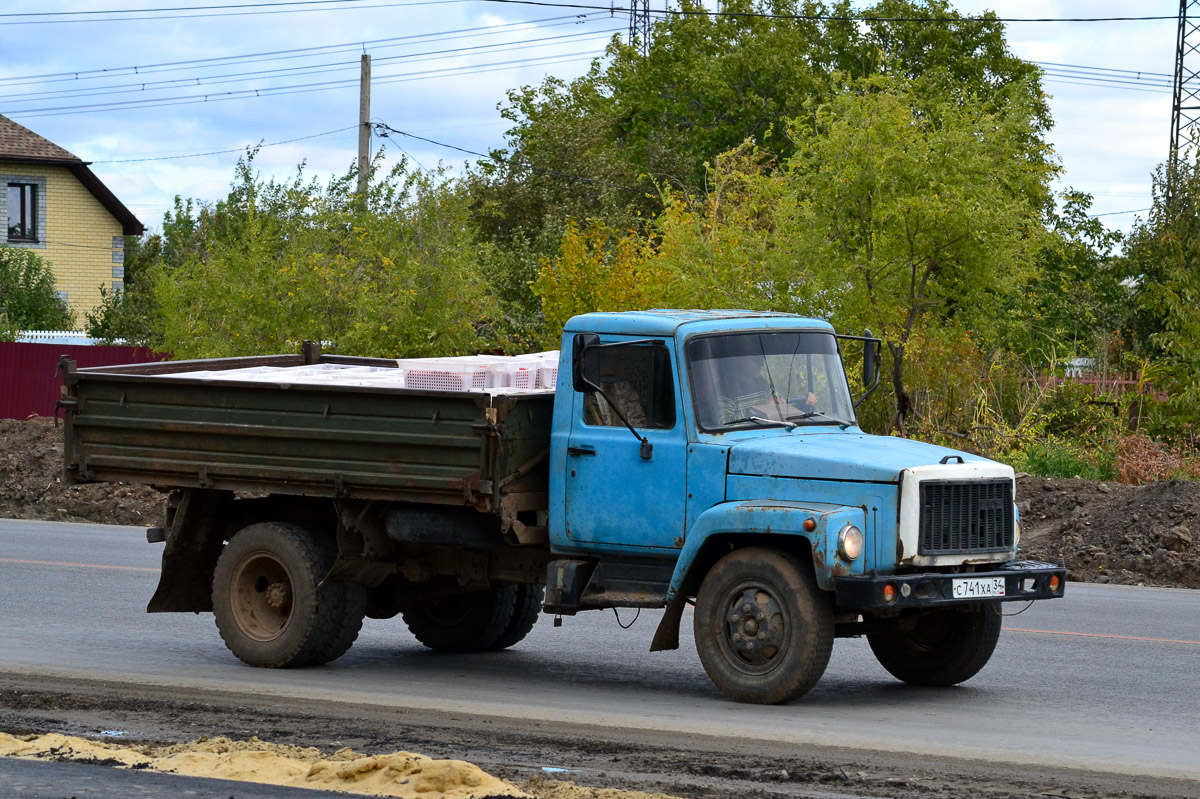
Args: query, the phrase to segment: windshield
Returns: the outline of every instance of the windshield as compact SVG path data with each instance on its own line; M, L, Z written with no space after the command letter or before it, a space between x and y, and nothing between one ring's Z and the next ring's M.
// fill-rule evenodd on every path
M700 337L687 341L686 353L697 417L701 430L712 431L770 425L787 426L815 424L850 424L854 422L853 408L834 337L831 333L786 331L727 334Z

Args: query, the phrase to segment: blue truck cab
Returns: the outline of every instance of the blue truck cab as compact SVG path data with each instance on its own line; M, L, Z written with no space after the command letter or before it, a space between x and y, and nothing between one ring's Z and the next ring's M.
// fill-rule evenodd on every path
M550 448L549 543L554 556L547 570L545 609L559 615L606 607L666 607L651 649L675 649L685 606L694 603L694 635L703 666L720 689L738 701L775 703L793 700L814 686L826 668L834 637L865 635L882 665L900 680L923 685L950 685L970 678L989 660L1001 629L1000 602L1062 597L1065 567L1016 560L1020 532L1012 467L971 454L860 429L835 330L827 322L788 314L738 311L649 311L587 314L571 319L563 333ZM868 336L864 340L869 380L878 349Z

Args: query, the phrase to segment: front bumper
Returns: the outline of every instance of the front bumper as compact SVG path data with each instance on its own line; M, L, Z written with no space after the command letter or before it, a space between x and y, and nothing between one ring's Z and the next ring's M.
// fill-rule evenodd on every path
M1037 561L1021 561L1002 565L988 572L952 573L933 573L840 577L834 579L834 587L838 606L843 609L878 611L958 605L988 601L1027 601L1062 597L1065 589L1066 567ZM1005 586L1004 596L957 598L953 590L954 580L964 578L1003 578ZM894 590L892 602L885 600L885 587L890 585ZM1051 579L1058 576L1057 590L1051 590Z

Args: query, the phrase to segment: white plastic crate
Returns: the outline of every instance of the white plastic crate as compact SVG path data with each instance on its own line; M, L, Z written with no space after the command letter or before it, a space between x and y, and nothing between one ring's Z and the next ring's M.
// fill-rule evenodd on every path
M421 390L460 391L480 390L497 387L497 369L488 365L463 362L442 361L438 362L432 359L423 364L415 359L407 362L405 370L405 388Z
M296 366L261 366L226 370L179 373L164 376L188 377L200 380L236 380L250 382L267 382L282 385L334 385L442 391L540 392L554 390L557 377L557 352L546 352L517 356L471 356L399 359L395 362L399 368L330 363Z

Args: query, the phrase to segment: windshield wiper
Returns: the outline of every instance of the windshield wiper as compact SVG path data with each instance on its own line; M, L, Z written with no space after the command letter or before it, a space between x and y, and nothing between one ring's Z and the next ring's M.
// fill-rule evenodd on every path
M797 423L789 420L783 420L769 419L757 416L749 416L725 422L722 426L728 426L746 423L747 422L754 422L763 425L782 426L793 429L799 426Z
M789 416L788 420L795 424L794 420L798 420L808 419L816 416L828 419L840 425L841 430L847 429L852 423L818 411L811 411L805 413Z

